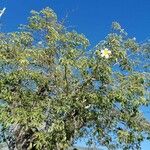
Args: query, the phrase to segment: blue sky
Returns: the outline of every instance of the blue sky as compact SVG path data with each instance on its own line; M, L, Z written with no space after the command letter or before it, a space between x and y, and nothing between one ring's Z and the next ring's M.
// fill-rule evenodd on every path
M29 15L31 10L39 10L47 6L51 7L58 15L59 21L66 17L66 26L71 29L72 28L76 30L80 33L84 33L90 41L92 46L93 46L105 37L110 30L111 22L116 21L120 23L127 31L131 37L136 37L139 42L147 40L150 36L150 0L0 0L0 8L6 7L7 8L5 13L2 17L0 21L2 25L1 31L8 32L17 30L19 24L23 24L27 23L27 18ZM150 142L145 141L142 145L142 150L150 150ZM146 114L148 118L150 118L150 114Z

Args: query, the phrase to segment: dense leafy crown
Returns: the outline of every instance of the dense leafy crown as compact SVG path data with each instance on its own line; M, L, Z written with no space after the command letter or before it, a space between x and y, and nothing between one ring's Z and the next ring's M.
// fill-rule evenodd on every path
M21 31L10 33L0 33L0 97L1 101L0 112L0 121L2 125L2 129L1 136L3 141L7 142L10 149L27 150L25 149L50 150L56 149L58 150L65 149L69 146L73 145L79 138L85 138L89 145L93 143L106 146L110 149L117 149L120 147L124 149L138 149L142 140L149 135L150 128L150 123L144 117L140 111L140 107L149 103L149 78L148 64L145 68L142 62L148 62L143 59L145 55L149 53L149 47L144 44L141 45L137 43L135 38L128 38L127 34L118 23L113 22L111 32L104 40L100 42L91 50L88 49L89 41L83 34L79 34L75 31L68 31L63 24L58 22L56 14L49 8L45 8L39 12L33 11L28 25L22 27Z

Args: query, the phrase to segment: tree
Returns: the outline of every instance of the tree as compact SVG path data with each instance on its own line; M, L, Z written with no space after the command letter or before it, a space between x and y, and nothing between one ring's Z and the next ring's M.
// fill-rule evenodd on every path
M6 141L10 150L16 149L21 150L62 150L74 144L77 139L84 138L88 139L88 145L93 143L106 146L110 149L116 149L120 147L123 149L140 149L140 142L149 137L150 128L150 124L144 117L140 110L140 106L148 106L149 102L148 92L149 90L149 72L137 68L142 59L142 54L148 51L133 38L129 38L127 34L117 22L112 23L112 30L103 41L99 42L92 50L89 50L89 41L83 34L79 34L75 31L68 31L61 22L58 22L56 14L49 8L45 8L39 12L33 11L28 24L29 25L21 26L21 31L10 33L0 33L0 40L0 98L3 103L0 107L0 119L3 129L3 140ZM141 69L144 66L140 65Z

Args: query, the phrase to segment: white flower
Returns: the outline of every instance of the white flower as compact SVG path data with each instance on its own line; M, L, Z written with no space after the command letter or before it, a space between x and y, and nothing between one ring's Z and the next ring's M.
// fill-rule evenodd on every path
M110 57L111 53L111 51L106 48L102 50L101 51L101 57L104 57L108 59Z

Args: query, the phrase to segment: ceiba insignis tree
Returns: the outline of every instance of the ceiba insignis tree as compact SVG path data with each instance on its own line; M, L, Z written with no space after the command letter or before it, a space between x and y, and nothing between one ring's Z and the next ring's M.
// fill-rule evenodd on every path
M10 150L16 149L21 150L62 150L74 144L75 141L81 138L86 138L89 144L95 143L100 145L104 145L110 149L140 149L140 142L149 137L150 123L144 117L140 110L141 106L148 105L149 101L148 93L149 87L149 73L143 64L143 57L149 52L147 46L138 44L135 38L129 38L127 34L118 23L114 22L111 31L104 40L100 42L91 50L88 49L89 41L83 34L79 34L75 31L68 31L63 24L58 22L56 14L49 8L45 8L39 12L33 11L29 21L28 25L22 26L21 30L17 32L7 33L0 33L0 97L1 101L0 112L0 121L2 126L1 137L2 141L6 142Z

